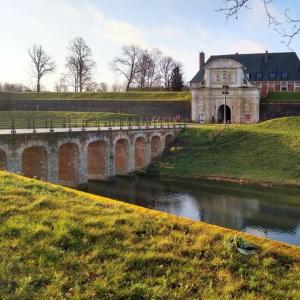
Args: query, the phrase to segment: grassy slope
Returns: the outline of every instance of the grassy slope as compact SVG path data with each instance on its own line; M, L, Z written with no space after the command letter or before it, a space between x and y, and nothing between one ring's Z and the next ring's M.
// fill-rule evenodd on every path
M268 94L267 98L263 99L262 102L267 103L299 103L300 101L300 92L272 92Z
M0 172L0 297L4 299L56 299L60 298L93 299L247 299L300 299L300 255L299 248L250 236L230 230L161 213L103 198ZM239 234L260 246L259 254L254 256L244 256L228 250L224 245L224 239Z
M186 101L191 99L191 95L190 92L126 92L122 92L116 93L112 92L98 93L61 93L43 92L41 93L0 93L0 100L5 100L9 99L14 100L138 100L145 101L143 100L168 101L166 100L174 101L178 100L179 101L183 100Z
M258 125L244 126L232 126L224 131L221 126L206 126L191 128L181 134L176 145L170 150L173 152L153 168L157 172L162 176L202 177L239 178L256 182L271 182L279 184L295 184L300 185L300 117L293 118L284 118L265 122Z

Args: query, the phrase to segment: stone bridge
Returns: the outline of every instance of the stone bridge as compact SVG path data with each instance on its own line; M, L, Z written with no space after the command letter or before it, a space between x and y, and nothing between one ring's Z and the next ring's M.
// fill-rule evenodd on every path
M22 129L12 133L8 130L0 130L0 169L30 177L39 179L67 186L75 187L85 183L89 180L101 180L110 178L116 175L127 175L133 172L138 171L146 167L163 152L166 147L173 142L176 136L181 130L182 125L162 126L137 126L101 128L69 129L63 128L51 130L47 129L31 130Z

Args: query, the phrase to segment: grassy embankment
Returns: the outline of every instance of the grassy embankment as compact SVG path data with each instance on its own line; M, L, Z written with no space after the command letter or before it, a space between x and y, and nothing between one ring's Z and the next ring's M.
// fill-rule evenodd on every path
M226 180L234 180L265 184L291 184L300 185L300 117L291 117L272 120L256 125L251 125L237 126L231 125L225 130L219 125L196 126L184 132L182 132L175 145L171 149L171 154L167 156L155 165L152 171L161 176L179 177L208 178Z
M69 92L65 93L43 92L39 93L29 92L24 93L0 93L0 101L3 100L124 100L147 101L151 100L154 101L187 101L191 100L191 96L190 92L122 92L116 93L112 92L94 93L73 93Z
M85 299L300 299L300 248L263 239L211 225L181 218L56 186L0 172L0 299L56 299L60 298ZM224 240L235 235L239 235L256 244L259 248L258 254L251 256L244 256L225 247Z
M300 92L270 92L266 98L262 99L262 103L300 103Z
M14 111L16 112L8 111L0 111L0 128L8 128L12 122L12 118L14 118L16 128L24 128L29 124L32 128L32 120L35 119L35 126L40 127L50 126L50 119L54 127L61 127L68 126L70 120L73 127L75 125L82 126L82 119L89 120L89 125L96 126L97 122L97 118L100 125L103 125L105 121L124 120L122 121L135 119L135 115L127 114L110 113L98 112L74 112L52 111Z

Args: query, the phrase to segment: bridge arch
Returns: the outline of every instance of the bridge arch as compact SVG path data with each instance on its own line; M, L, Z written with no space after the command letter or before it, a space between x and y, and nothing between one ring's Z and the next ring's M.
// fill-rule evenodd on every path
M5 151L1 149L0 150L0 170L7 170L7 156Z
M88 179L91 180L103 179L106 176L107 172L108 149L108 145L106 141L102 140L97 140L90 142L88 145Z
M143 136L137 136L135 140L135 152L134 150L135 157L134 162L135 160L135 170L139 171L147 166L147 142L145 137Z
M173 134L168 133L167 135L166 133L165 140L165 147L168 147L169 146L174 142L175 138Z
M59 182L64 185L72 186L76 186L79 180L79 148L77 144L76 143L68 142L70 143L65 143L60 145L58 149L58 172Z
M48 162L47 157L47 152L45 148L46 147L38 146L32 146L25 148L22 153L22 175L26 176L27 177L39 179L43 180L47 180L48 176L47 175L47 170L48 170L47 166Z
M155 135L151 137L151 159L155 159L156 158L160 155L161 151L162 143L162 139L160 135Z
M124 175L128 174L129 170L129 142L127 138L122 138L122 137L116 141L115 146L115 174L118 175Z

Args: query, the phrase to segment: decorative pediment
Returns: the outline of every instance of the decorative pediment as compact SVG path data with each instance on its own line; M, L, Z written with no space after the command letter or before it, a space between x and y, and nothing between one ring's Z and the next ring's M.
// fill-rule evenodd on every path
M205 65L204 69L228 69L226 68L233 69L243 69L244 67L242 64L232 59L217 59Z

